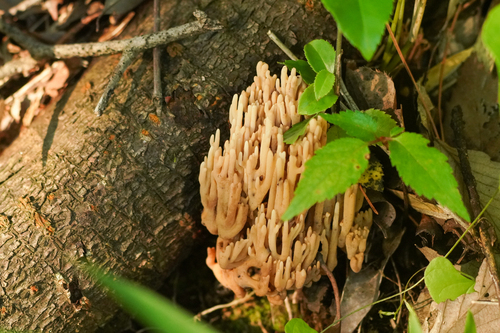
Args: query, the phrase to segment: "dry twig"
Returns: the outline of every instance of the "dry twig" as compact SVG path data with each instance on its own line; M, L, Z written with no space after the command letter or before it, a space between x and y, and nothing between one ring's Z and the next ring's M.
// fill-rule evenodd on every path
M193 14L197 19L196 21L156 33L134 37L130 39L104 42L60 45L47 45L27 35L17 28L9 24L2 18L0 18L0 31L14 40L30 52L34 58L54 58L58 59L76 57L83 57L107 55L129 51L142 51L153 48L157 46L167 44L173 41L197 35L209 31L221 30L222 28L218 21L209 19L204 12L197 10Z
M479 196L476 187L476 181L471 169L469 161L465 138L463 132L464 124L462 118L462 112L461 107L457 105L453 108L452 115L452 120L451 124L454 132L456 146L460 162L460 167L463 177L464 182L467 188L473 215L473 218L477 217L482 211ZM492 240L488 231L490 224L485 217L482 217L478 224L477 228L471 228L471 233L472 235L480 246L487 261L492 279L497 293L500 297L500 284L498 267L496 263L492 246Z

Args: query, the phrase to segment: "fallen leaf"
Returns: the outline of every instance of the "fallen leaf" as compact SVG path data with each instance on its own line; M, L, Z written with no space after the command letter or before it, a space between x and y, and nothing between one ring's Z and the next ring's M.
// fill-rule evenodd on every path
M350 269L343 289L341 303L341 311L342 315L348 314L375 301L378 297L380 283L382 279L385 266L392 255L401 242L404 230L397 232L392 231L388 237L383 240L382 247L383 259L378 261L376 264L364 265L364 267L359 273L353 273ZM341 333L352 333L361 321L371 309L371 306L353 314L342 320Z
M460 65L468 59L474 49L472 47L467 49L448 57L447 58L444 64L443 73L443 80L449 75L453 72L457 70ZM442 63L440 62L429 70L427 73L427 80L425 84L425 89L429 92L434 89L438 86L441 74L441 69ZM418 81L421 83L421 80Z
M372 108L383 110L388 110L394 108L396 93L394 83L388 75L382 72L366 67L362 67L355 70L347 69L346 78L346 85L361 110Z
M478 333L496 333L500 324L500 311L498 305L498 300L494 303L493 298L496 294L494 284L489 273L487 262L483 261L476 280L475 287L476 292L460 296L454 301L446 301L439 304L432 302L429 313L423 324L423 333L462 333L464 330L468 310L470 310L474 316Z
M53 98L57 97L59 93L59 89L63 88L66 84L67 79L69 78L70 72L66 64L62 61L58 61L54 63L53 62L52 67L54 74L50 80L45 86L45 93Z

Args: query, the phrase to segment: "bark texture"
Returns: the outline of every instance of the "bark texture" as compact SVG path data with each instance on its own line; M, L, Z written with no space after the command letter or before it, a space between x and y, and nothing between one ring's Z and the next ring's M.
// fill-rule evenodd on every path
M208 149L209 138L217 126L228 130L227 115L232 95L238 93L252 82L257 62L264 59L277 74L278 62L287 58L268 38L266 32L270 28L302 59L302 46L313 38L325 38L333 43L336 33L332 19L318 1L287 1L257 0L165 1L161 5L164 28L192 21L192 11L199 8L224 25L225 30L181 41L165 48L162 73L165 96L173 97L162 116L156 119L152 98L153 81L151 52L140 57L125 74L111 104L100 119L95 117L93 109L120 55L96 59L76 84L69 88L52 109L48 110L7 149L0 158L0 242L0 310L0 328L54 332L94 332L105 325L116 313L118 308L101 289L74 265L82 256L122 275L154 288L159 286L178 261L186 256L196 237L196 223L200 210L197 177L201 160ZM153 28L152 3L147 2L140 10L125 37L151 32ZM90 308L75 312L75 303L83 294L90 302ZM70 294L57 282L59 274L70 284ZM50 236L42 216L55 230ZM18 198L29 198L32 202L24 206Z

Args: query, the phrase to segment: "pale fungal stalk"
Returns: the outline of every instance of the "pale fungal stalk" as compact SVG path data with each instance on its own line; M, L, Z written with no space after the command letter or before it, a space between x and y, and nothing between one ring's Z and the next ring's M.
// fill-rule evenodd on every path
M305 119L297 113L298 99L307 86L293 68L290 74L284 66L280 77L270 75L267 64L259 62L253 84L239 95L235 95L229 113L231 127L229 140L221 147L219 130L210 140L210 150L200 168L200 190L203 207L202 222L211 233L219 236L216 248L208 248L207 263L222 284L234 291L237 297L243 297L248 289L253 289L258 296L267 296L271 303L281 304L287 295L287 290L296 290L318 281L321 275L321 263L317 260L319 251L329 270L333 270L337 264L337 247L345 250L351 262L351 268L356 272L361 269L367 237L372 221L372 211L359 212L364 199L356 184L349 188L346 193L316 205L289 221L282 221L280 217L286 211L305 166L305 162L313 156L315 150L325 146L328 125L322 117L310 119L305 133L293 145L284 144L283 135L290 127Z

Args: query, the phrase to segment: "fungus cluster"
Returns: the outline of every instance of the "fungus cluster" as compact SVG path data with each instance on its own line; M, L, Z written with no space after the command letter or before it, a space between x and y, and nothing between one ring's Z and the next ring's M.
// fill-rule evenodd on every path
M219 130L210 139L210 151L201 166L199 175L201 198L203 206L202 222L212 234L218 235L216 247L208 249L207 263L219 281L239 297L243 297L248 289L253 289L258 296L267 296L271 303L280 304L286 296L288 290L294 290L309 286L321 277L320 253L329 270L333 270L337 264L337 247L345 250L353 270L357 272L361 269L368 233L372 223L372 209L360 212L364 198L356 183L343 194L316 205L287 222L279 218L286 211L305 166L305 162L313 156L315 150L325 145L328 125L322 117L310 119L305 133L293 145L284 144L283 133L304 119L297 112L298 100L306 86L293 68L289 76L287 68L283 67L280 78L270 75L267 64L259 62L253 84L238 96L234 96L229 114L231 127L229 140L221 148Z

